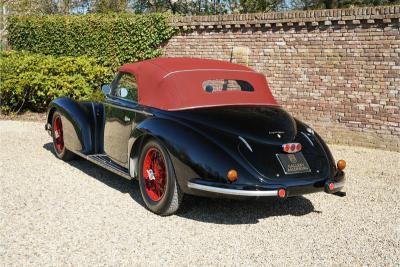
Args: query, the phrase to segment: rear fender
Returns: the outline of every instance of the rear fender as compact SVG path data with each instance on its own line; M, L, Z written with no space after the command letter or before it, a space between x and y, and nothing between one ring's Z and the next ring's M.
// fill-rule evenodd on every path
M322 138L316 131L312 130L314 132L311 134L309 134L307 128L310 129L312 128L299 120L296 119L297 127L300 131L297 133L302 133L303 135L304 136L317 146L317 150L319 154L323 154L325 156L327 165L327 169L328 173L325 174L329 176L330 177L332 177L336 175L336 166L335 161L331 152L327 145Z
M90 118L92 117L82 105L69 98L64 97L62 98L58 98L51 102L48 109L48 115L47 122L52 125L52 119L53 115L56 110L61 114L62 123L63 125L64 145L68 150L73 151L80 152L84 154L92 154L94 150L93 137L92 139L93 125L93 120Z
M164 145L169 153L179 185L184 192L190 191L187 186L188 180L199 179L215 182L224 183L228 183L226 176L230 169L236 169L239 177L238 183L245 184L249 183L249 176L247 170L239 163L224 149L216 144L209 138L184 125L174 121L162 118L153 117L145 120L138 125L132 133L131 138L133 145L131 151L135 151L136 147L144 143L145 138L154 138ZM135 164L138 162L136 157Z

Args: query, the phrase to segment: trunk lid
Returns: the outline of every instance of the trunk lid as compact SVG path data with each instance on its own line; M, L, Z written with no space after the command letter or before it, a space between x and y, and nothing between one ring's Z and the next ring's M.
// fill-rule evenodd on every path
M178 116L179 120L202 132L205 136L213 139L218 144L225 147L229 153L239 153L246 163L250 165L256 172L266 179L275 180L295 179L300 180L307 179L319 179L327 175L327 160L319 145L317 140L303 129L298 133L297 124L294 118L280 107L273 106L247 107L234 107L224 107L196 109L173 112L174 116ZM296 142L301 143L302 147L301 151L309 166L311 171L292 174L285 173L277 155L283 153L282 144Z
M235 140L240 136L248 140L259 143L268 144L279 144L293 140L297 133L296 122L286 111L279 107L266 106L262 107L238 107L224 107L195 109L173 112L182 119L188 122L192 125L207 131L217 131L226 133L235 136Z

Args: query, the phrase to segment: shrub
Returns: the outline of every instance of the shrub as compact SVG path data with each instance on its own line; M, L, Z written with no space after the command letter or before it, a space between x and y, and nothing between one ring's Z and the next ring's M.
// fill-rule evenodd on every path
M18 112L27 109L34 111L44 111L47 107L50 101L57 97L66 96L79 100L97 99L101 95L100 84L111 81L113 74L109 68L98 65L95 59L89 58L84 56L80 57L59 57L47 56L22 52L8 51L10 52L0 52L0 68L1 72L0 95L1 110L6 113L13 112Z
M113 14L109 15L93 14L87 15L51 16L18 16L9 18L8 33L8 40L11 47L15 50L22 50L49 55L62 56L79 56L86 55L95 58L101 64L115 68L127 62L132 62L152 58L161 54L160 45L169 39L173 34L173 29L168 25L165 14L134 15L130 14Z

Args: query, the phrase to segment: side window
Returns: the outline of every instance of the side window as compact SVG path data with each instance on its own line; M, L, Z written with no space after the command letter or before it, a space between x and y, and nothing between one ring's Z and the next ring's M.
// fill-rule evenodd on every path
M111 95L133 101L137 102L137 94L138 88L137 84L136 79L132 74L126 73L121 73L119 77L115 82L112 87Z

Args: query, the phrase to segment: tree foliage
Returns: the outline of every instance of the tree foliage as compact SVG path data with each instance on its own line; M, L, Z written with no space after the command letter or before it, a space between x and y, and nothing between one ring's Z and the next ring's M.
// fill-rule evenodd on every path
M215 14L238 13L262 12L301 9L320 9L343 8L359 6L370 6L400 4L400 0L0 0L1 4L6 6L10 14L32 15L33 14L43 15L54 14L98 13L121 12L148 13L169 12L175 14L200 15Z
M265 12L270 11L274 11L285 1L275 0L241 0L240 3L241 13Z
M264 12L276 10L281 6L284 0L200 0L196 1L176 0L137 0L130 2L130 6L133 11L139 13L162 12L170 12L174 14L184 14L195 15L214 14L238 13L259 12Z
M38 15L61 14L68 14L76 12L74 11L79 11L78 8L90 5L90 0L0 0L1 6L5 6L8 14L29 15Z
M345 8L361 6L370 6L389 5L400 4L400 0L292 0L287 2L289 9L302 9L306 10L311 9L324 9Z
M92 3L92 11L99 13L119 12L124 12L127 10L128 6L128 0L112 0L114 1L106 0L97 0Z

